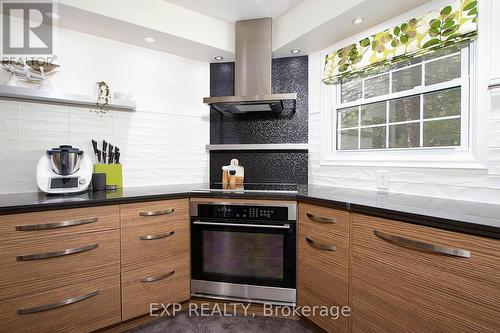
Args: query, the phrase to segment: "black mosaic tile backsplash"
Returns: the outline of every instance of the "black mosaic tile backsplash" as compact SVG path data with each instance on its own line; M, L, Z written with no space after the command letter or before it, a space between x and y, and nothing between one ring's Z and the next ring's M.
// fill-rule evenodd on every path
M239 114L221 113L214 110L210 110L210 144L227 144L308 143L308 56L284 58L273 59L272 66L272 87L273 93L297 93L296 108L294 112L287 110L280 114L268 113L257 113ZM221 166L229 164L231 159L237 158L245 168L245 182L300 183L305 185L308 181L308 151L292 151L279 150L275 151L211 151L210 156L210 182L221 182ZM234 63L215 63L210 65L210 93L212 97L234 95Z
M229 63L210 63L210 97L226 96L230 96L234 95L234 61Z
M245 169L245 182L250 183L292 183L307 184L308 180L308 155L307 151L231 151L212 151L210 154L210 178L211 182L222 182L222 173L221 169L223 165L229 165L231 159L236 157Z
M308 143L308 56L300 57L294 57L273 59L272 66L272 87L273 93L291 93L296 92L298 96L295 112L287 110L280 114L270 113L256 113L240 114L220 113L211 109L210 116L210 144L247 144L258 143L262 144L269 143ZM234 95L234 63L212 63L210 67L210 90L211 96L221 96Z

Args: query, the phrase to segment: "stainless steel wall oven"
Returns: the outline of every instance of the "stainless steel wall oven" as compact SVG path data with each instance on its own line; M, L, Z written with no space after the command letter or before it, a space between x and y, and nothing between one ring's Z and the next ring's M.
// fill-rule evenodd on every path
M241 203L229 202L202 202L192 201L190 209L191 215L191 254L192 276L191 287L193 295L199 296L251 301L256 302L271 302L279 304L294 304L296 299L296 204L292 202Z

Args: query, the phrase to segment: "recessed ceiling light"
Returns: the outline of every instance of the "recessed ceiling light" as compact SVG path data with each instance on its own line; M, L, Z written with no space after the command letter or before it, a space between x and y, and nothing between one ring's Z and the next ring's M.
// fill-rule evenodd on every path
M352 22L353 24L357 25L363 23L365 19L362 17L357 17L353 19Z
M156 40L154 38L150 37L146 37L145 40L146 42L151 43L155 42Z
M215 58L213 59L217 60L221 60L225 59L221 56L215 56Z
M58 13L52 12L45 12L46 15L51 18L56 20L59 19L60 19L60 15L56 14Z
M301 50L299 49L293 49L289 52L293 54L297 54L301 52Z

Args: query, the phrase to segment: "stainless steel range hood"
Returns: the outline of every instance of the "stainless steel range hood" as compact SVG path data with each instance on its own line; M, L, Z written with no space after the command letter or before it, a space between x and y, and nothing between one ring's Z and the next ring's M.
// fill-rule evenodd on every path
M295 108L295 102L297 97L297 93L271 94L272 50L272 26L271 18L237 21L235 25L235 38L236 42L235 46L236 50L235 55L235 96L207 97L202 100L218 111L237 113L260 112L281 112L286 107Z

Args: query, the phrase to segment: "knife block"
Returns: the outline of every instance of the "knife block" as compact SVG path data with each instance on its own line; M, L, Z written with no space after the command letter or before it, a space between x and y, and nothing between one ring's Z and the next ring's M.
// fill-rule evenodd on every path
M123 187L122 164L94 164L94 173L106 173L106 186L115 185L118 189Z

